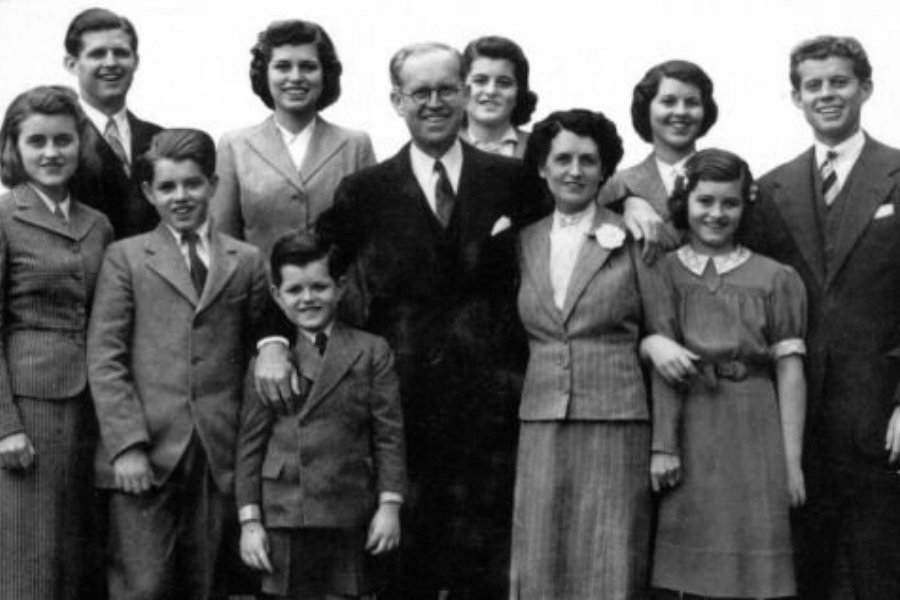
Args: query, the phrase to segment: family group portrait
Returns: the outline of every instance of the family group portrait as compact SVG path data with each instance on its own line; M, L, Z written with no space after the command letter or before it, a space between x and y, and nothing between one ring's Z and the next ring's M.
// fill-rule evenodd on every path
M442 6L402 1L0 0L0 600L900 600L900 111L900 50L888 1L633 2L464 0Z

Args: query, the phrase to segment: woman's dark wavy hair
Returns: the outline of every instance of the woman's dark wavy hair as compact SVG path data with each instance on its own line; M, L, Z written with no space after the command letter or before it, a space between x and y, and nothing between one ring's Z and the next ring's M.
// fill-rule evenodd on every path
M76 92L67 86L37 86L20 94L10 103L0 128L0 181L9 188L29 181L29 177L25 170L18 148L18 142L22 124L28 118L36 114L69 116L74 120L80 143L79 160L79 168L85 167L87 162L96 167L96 161L91 161L91 153L87 152L83 141L88 121L82 112Z
M523 125L529 122L537 104L538 97L536 93L530 90L529 81L529 63L521 47L513 41L507 38L499 36L484 36L471 41L465 48L463 52L463 79L468 78L472 65L477 58L485 58L499 60L507 60L512 63L517 85L517 94L514 108L510 116L510 121L513 126Z
M634 87L631 109L632 123L635 130L644 141L652 144L652 130L650 122L650 104L657 94L663 78L671 78L695 86L700 91L704 114L698 137L705 135L718 119L718 107L713 97L713 82L702 68L694 63L683 60L670 60L652 67Z
M597 146L601 163L602 177L601 186L614 172L623 156L623 145L615 124L601 112L595 112L585 109L569 109L571 110L553 112L544 119L534 125L523 158L528 177L539 181L546 195L550 193L545 183L539 176L539 170L546 163L553 141L560 132L564 130L579 136L587 137L593 140Z
M735 233L735 242L744 244L749 225L752 220L756 202L756 185L748 164L736 154L725 150L714 148L707 148L694 154L685 162L683 184L677 186L668 200L668 204L673 225L683 231L689 230L688 215L688 199L700 181L722 182L741 181L741 196L743 200L743 211L739 225Z
M317 24L309 21L294 20L272 22L266 29L259 33L257 42L251 49L252 56L249 73L252 89L268 108L274 109L274 101L269 90L267 70L275 48L286 45L300 45L311 44L315 45L323 71L323 90L316 104L316 109L320 111L337 102L341 92L340 79L343 68L333 43L325 30Z

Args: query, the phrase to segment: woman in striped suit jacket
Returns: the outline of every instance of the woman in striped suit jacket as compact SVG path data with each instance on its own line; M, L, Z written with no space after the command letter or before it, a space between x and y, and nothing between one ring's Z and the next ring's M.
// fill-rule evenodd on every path
M520 429L512 545L511 598L519 600L584 599L624 600L643 599L646 592L651 514L649 466L651 446L650 408L638 348L642 337L652 332L674 336L674 319L661 276L643 262L626 233L621 217L594 203L599 186L613 172L623 153L616 127L601 114L581 109L554 113L535 126L524 157L527 169L538 174L557 207L552 215L525 229L521 235L521 281L518 299L519 312L528 335L530 354L520 411ZM667 447L668 440L661 434L653 446Z
M114 236L108 218L70 197L69 183L78 166L82 118L75 93L64 87L38 87L19 95L10 105L0 130L0 179L12 190L0 198L0 468L0 598L6 600L79 598L81 593L86 526L84 515L89 514L96 427L86 377L85 336L89 308L104 249Z

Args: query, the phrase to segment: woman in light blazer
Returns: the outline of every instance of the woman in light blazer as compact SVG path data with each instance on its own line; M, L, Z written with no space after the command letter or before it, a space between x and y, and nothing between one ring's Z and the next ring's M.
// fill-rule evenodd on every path
M599 201L602 206L624 201L624 214L629 228L653 241L653 255L676 249L684 243L684 234L672 226L667 203L687 159L696 152L696 142L717 122L718 108L713 96L713 82L702 68L692 62L681 60L669 60L651 68L634 87L631 111L633 128L643 140L653 145L653 150L643 161L614 175L601 191Z
M100 543L87 520L98 507L92 502L93 464L97 427L87 383L85 340L89 309L104 250L114 237L112 227L105 216L70 196L69 183L79 165L80 143L86 122L74 92L66 87L36 87L16 97L8 108L0 132L0 179L11 190L0 198L0 467L0 598L14 600L53 600L82 598L85 567L99 569L89 560L100 555Z
M217 169L219 184L211 209L212 218L220 230L256 245L268 256L274 242L283 234L294 230L309 231L320 213L332 205L334 190L344 176L376 163L370 137L364 132L342 128L323 119L318 113L339 99L342 67L331 39L322 27L309 21L289 20L272 23L261 33L251 51L250 78L253 90L274 113L260 124L226 133L219 143Z
M515 600L643 599L646 592L651 515L650 477L651 434L649 396L638 350L641 339L652 332L673 336L675 323L664 280L656 270L644 264L626 231L621 217L595 203L599 186L612 174L624 151L614 125L600 113L580 109L553 113L534 127L525 156L526 169L538 175L555 202L555 212L521 232L521 280L517 306L528 336L530 353L520 410L520 436L516 475L510 595ZM653 447L670 447L672 432L657 432Z

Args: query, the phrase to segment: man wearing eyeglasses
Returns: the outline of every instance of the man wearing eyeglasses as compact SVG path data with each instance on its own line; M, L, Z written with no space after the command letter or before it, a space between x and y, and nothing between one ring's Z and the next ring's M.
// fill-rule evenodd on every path
M441 43L421 43L401 48L390 61L391 101L413 138L394 157L342 180L333 207L319 218L318 232L336 237L340 246L355 257L351 304L361 327L387 338L395 353L401 382L411 487L404 513L400 576L394 589L378 598L506 598L517 401L526 352L515 309L515 232L530 212L521 192L522 166L515 160L487 154L459 141L458 133L468 95L463 82L459 52Z

